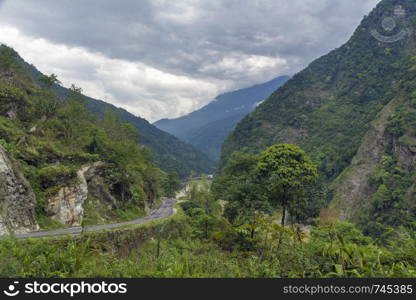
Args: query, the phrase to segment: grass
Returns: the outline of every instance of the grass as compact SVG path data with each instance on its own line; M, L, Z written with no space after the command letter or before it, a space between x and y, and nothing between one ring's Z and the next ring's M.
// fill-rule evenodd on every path
M53 219L43 215L39 215L38 214L37 219L38 224L42 230L52 230L56 229L65 228L65 226L59 222Z
M114 209L111 205L98 200L91 197L90 196L84 205L84 225L99 225L113 223L128 221L134 220L145 216L146 213L141 207L135 206Z

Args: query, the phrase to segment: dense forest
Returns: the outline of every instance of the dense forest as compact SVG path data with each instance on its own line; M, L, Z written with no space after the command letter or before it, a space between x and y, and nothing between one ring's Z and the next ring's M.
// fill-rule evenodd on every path
M143 133L130 115L82 95L82 90L75 85L64 90L55 74L45 76L23 61L14 50L6 46L0 46L0 236L0 276L5 277L177 277L369 278L415 278L416 274L416 58L414 35L409 34L395 43L386 43L372 36L371 29L380 29L381 20L405 7L406 15L400 14L400 26L393 32L416 27L416 3L411 0L383 0L363 21L346 44L313 62L276 91L238 124L223 146L220 166L213 177L202 174L212 170L212 161L199 162L204 157L168 135ZM143 223L90 232L84 230L86 226L130 220L151 214L164 197L177 198L172 215ZM83 228L78 236L52 236L41 239L17 239L15 234L77 226ZM192 170L196 172L193 179L182 183L180 179ZM192 164L180 164L188 156ZM175 156L184 147L189 150Z

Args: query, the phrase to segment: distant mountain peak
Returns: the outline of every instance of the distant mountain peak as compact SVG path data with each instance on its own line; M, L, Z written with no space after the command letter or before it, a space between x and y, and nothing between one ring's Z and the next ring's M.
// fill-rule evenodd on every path
M254 110L257 104L265 99L289 79L289 76L279 76L267 82L238 90L221 94L208 104L201 108L182 117L174 119L161 119L153 124L157 127L172 134L193 145L200 150L209 155L211 159L218 160L222 144L227 135L242 118Z

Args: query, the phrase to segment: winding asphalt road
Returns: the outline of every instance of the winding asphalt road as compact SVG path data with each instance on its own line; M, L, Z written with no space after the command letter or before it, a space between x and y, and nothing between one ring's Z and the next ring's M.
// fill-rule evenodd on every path
M152 210L148 216L134 220L126 222L109 224L88 226L84 227L84 232L91 232L108 229L113 229L126 226L146 223L155 220L167 218L173 215L174 211L173 206L177 203L176 199L164 198L162 202L156 209ZM82 227L74 227L70 228L67 228L48 231L43 231L33 232L21 234L16 234L15 237L20 239L49 237L65 235L79 235L82 231Z

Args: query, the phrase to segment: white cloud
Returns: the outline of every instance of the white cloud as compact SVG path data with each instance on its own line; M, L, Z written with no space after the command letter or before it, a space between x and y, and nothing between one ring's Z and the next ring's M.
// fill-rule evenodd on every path
M55 73L65 86L69 86L73 83L81 87L86 95L96 98L102 99L151 121L167 116L174 117L185 114L199 107L229 87L231 83L226 81L202 80L167 73L142 63L109 58L98 52L94 53L80 47L70 47L53 43L44 39L32 37L25 35L15 28L5 25L0 25L0 32L1 42L13 47L24 59L33 64L42 72L48 74Z
M287 72L289 68L287 60L279 57L270 57L258 55L251 55L237 54L226 56L219 61L215 63L203 65L200 69L201 72L208 74L212 74L223 73L231 79L238 80L240 76L238 74L244 73L246 77L253 78L265 76L269 77L274 75L278 72Z
M280 75L290 75L302 69L314 59L339 46L346 41L361 20L380 0L142 0L58 0L40 0L32 1L0 0L0 42L6 42L19 51L24 58L46 73L56 72L65 84L75 83L83 87L86 93L93 97L103 99L127 109L152 121L164 117L176 117L203 106L218 93L261 83Z

